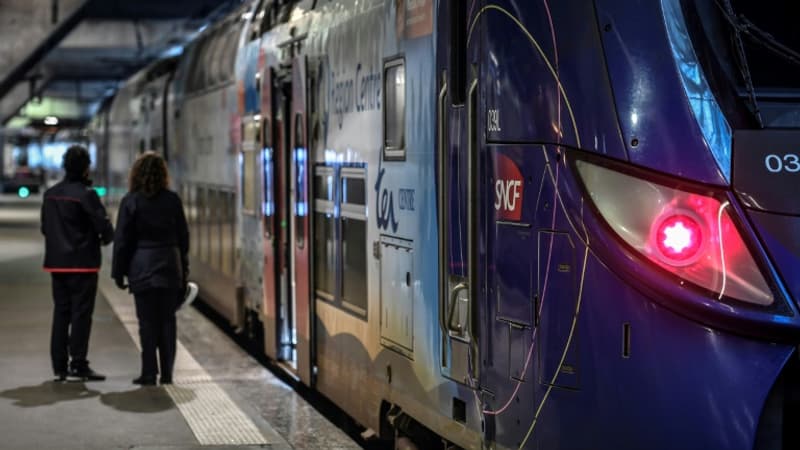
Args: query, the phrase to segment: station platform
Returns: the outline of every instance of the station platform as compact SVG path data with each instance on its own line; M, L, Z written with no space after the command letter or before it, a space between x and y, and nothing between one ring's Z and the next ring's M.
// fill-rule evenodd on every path
M186 307L178 312L178 349L173 386L140 387L131 383L139 371L138 329L132 296L115 287L107 272L108 259L104 260L105 272L101 273L89 350L89 360L93 369L108 376L104 382L54 383L49 354L49 346L52 306L49 275L42 270L43 239L39 232L39 203L35 197L23 200L0 198L0 449L180 449L239 448L295 449L357 449L361 447L318 412L287 385L243 351L213 324L195 309Z

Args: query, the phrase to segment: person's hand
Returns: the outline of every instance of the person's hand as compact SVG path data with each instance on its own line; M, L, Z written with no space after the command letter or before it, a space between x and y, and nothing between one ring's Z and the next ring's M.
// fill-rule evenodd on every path
M125 284L124 277L119 277L115 278L115 283L118 288L123 290L128 288L128 286L129 285Z

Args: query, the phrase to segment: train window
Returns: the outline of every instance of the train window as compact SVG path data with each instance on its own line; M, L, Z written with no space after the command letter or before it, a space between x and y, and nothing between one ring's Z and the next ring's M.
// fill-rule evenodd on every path
M335 298L336 280L336 259L335 222L334 217L332 212L322 212L316 211L315 216L314 239L314 270L316 295L326 300L331 301Z
M215 216L215 233L214 237L218 250L218 254L215 260L216 267L222 272L224 269L226 256L225 237L225 232L226 226L228 205L226 205L227 196L227 192L218 189L217 194L217 208Z
M367 307L367 294L366 269L367 265L366 178L366 169L346 167L341 169L341 221L342 283L342 299L344 306L356 313L366 315Z
M274 2L267 2L262 11L263 16L261 20L259 30L261 36L271 29L275 20L275 11Z
M197 229L198 227L197 240L198 256L203 261L207 261L207 253L208 249L206 243L207 203L206 205L207 193L205 186L198 187L198 220Z
M262 174L263 178L263 204L262 208L263 216L264 235L269 238L274 234L274 215L275 201L273 193L275 188L274 183L274 171L272 158L273 150L271 146L271 121L268 119L264 119L262 125L262 158L263 170Z
M250 23L249 41L255 40L259 38L261 34L260 32L262 19L264 18L264 13L263 9L264 5L264 0L259 0L257 6L252 10L255 15Z
M405 160L404 136L405 132L405 72L403 59L397 59L386 63L384 70L384 118L383 122L384 128L384 160Z
M303 249L305 241L306 220L302 219L308 215L308 201L306 185L306 181L307 151L305 143L305 122L303 114L296 114L295 119L295 130L294 137L295 146L294 150L295 168L295 218L294 222L295 226L295 240L298 247Z
M202 258L205 263L210 263L211 259L210 238L209 239L210 234L211 196L210 188L205 187L203 191L203 209L201 238Z
M304 148L305 146L304 119L304 116L298 112L295 117L295 148Z
M194 199L195 197L194 190L190 184L186 183L184 186L184 193L183 200L186 218L189 231L190 243L190 254L194 255L196 250L194 241L193 240L196 231L194 227L194 214L195 210Z
M365 220L342 217L341 225L342 233L342 271L343 275L342 284L342 297L344 305L355 312L366 315L367 309L367 284L366 279L367 245L367 225Z
M205 65L205 61L209 45L212 41L211 36L207 35L198 43L193 55L193 60L190 66L190 71L191 75L189 81L189 92L198 92L205 88L205 82L207 66Z
M327 166L319 166L315 168L314 185L314 195L315 199L314 206L314 263L315 287L317 296L330 301L335 300L336 284L336 238L335 231L336 227L335 208L335 171L333 167Z
M234 240L236 216L235 199L235 193L227 191L222 193L224 201L222 207L223 209L221 231L221 249L222 265L221 269L223 273L232 276L234 275L234 269L235 251Z
M217 85L221 81L222 77L223 63L222 58L224 54L226 39L226 34L223 29L214 33L208 46L205 53L204 62L206 69L206 75L204 85L204 89Z
M262 124L262 136L261 138L263 147L271 149L272 145L272 133L271 122L269 118L264 118Z
M215 231L213 226L214 222L214 215L216 206L215 201L215 192L212 188L208 187L206 191L206 208L204 245L207 249L207 263L213 267L214 267L214 253L212 243Z
M220 269L221 263L220 255L221 239L219 227L220 223L219 217L222 209L220 199L220 192L217 188L210 191L209 245L211 253L210 258L210 266L215 269Z
M221 81L226 83L232 81L234 77L234 71L238 45L239 37L242 26L241 22L237 22L234 26L230 27L227 34L226 44L221 59L223 61L222 66L223 70L221 74Z
M250 215L257 214L258 202L257 195L260 190L260 180L258 180L258 157L260 153L250 149L242 152L242 203L243 213Z
M362 178L356 178L346 177L343 172L342 187L342 204L362 205L366 205L366 199L365 180Z
M192 253L196 258L200 259L201 249L199 235L200 237L200 216L201 208L200 204L201 188L198 186L194 186L193 191L194 191L192 212L192 227L190 230L190 249Z
M319 205L321 200L332 203L334 200L334 191L335 187L334 178L334 173L331 167L322 166L317 168L315 172L314 189L315 198L316 200L315 205ZM319 206L315 206L315 209L319 209Z

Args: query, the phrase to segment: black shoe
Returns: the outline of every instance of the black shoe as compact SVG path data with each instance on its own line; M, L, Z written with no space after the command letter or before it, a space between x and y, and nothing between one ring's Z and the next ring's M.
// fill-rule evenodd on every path
M143 386L152 386L156 385L156 380L155 376L149 377L145 376L141 376L131 381L134 385L135 384Z
M168 385L173 384L172 378L170 377L163 377L163 375L160 379L160 384L163 385Z
M98 373L94 371L91 368L87 367L83 369L75 369L71 370L68 376L69 381L102 381L106 380L106 376L102 374Z
M61 372L56 372L55 376L53 380L55 382L59 382L59 383L68 381L67 380L68 374L68 372L64 371L63 372L59 371Z

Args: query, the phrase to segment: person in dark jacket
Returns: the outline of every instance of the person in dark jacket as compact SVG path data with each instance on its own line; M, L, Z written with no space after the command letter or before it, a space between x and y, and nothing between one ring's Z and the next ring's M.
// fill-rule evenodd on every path
M112 240L114 231L107 214L89 179L90 157L88 152L83 146L72 146L64 153L63 166L66 172L65 179L53 186L44 193L41 215L41 231L45 237L45 249L44 270L51 273L54 310L51 334L51 360L57 381L73 380L102 381L106 377L90 369L87 357L101 258L100 246L109 244Z
M122 200L118 215L112 265L112 276L120 289L129 288L135 299L141 345L141 375L132 382L142 385L155 385L160 362L160 384L171 384L176 348L176 324L175 311L184 295L188 274L189 234L181 200L176 193L168 189L169 180L167 167L163 158L154 152L145 152L135 161L129 176L129 191Z

